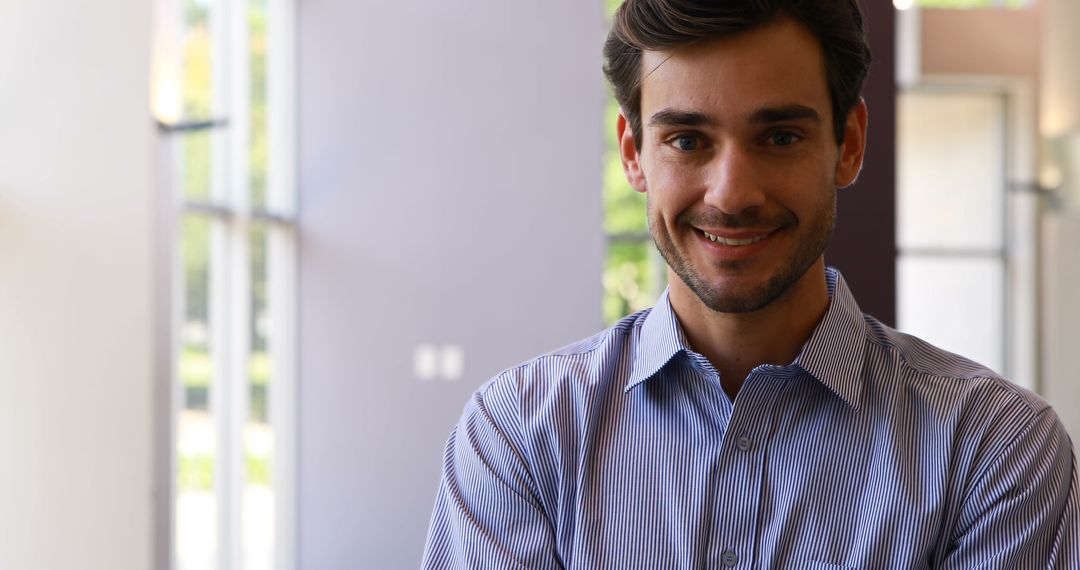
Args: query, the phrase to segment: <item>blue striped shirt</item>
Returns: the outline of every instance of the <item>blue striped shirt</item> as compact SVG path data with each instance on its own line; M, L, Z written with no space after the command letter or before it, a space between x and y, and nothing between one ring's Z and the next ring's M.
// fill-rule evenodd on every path
M690 347L665 294L654 309L630 316L596 336L503 372L476 391L449 440L423 561L424 568L632 569L703 568L1080 568L1080 514L1076 465L1070 440L1053 410L1040 398L976 364L888 328L860 311L841 276L829 269L830 307L794 362L785 366L763 365L752 370L732 403L721 387L716 369Z

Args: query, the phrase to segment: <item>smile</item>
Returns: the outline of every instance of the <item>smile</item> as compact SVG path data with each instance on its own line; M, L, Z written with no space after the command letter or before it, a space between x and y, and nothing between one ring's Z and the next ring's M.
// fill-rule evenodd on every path
M735 239L716 236L702 230L702 232L710 241L721 244L731 246L744 246L753 244L761 241L769 236L769 233L763 234L755 237L743 239Z

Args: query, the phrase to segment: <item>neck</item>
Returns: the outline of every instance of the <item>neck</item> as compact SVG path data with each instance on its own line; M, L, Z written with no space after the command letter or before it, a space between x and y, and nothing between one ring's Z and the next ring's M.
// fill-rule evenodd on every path
M740 313L723 313L714 311L708 307L675 275L669 271L671 287L670 301L692 349L706 357L720 373L721 382L726 393L733 400L750 371L762 364L789 365L797 356L828 308L829 302L823 259L819 258L791 287L768 305L755 311Z

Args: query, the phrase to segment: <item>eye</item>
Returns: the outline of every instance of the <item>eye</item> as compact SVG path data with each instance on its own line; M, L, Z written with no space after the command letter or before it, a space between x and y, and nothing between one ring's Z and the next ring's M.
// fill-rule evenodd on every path
M698 136L691 134L679 134L669 139L668 144L680 151L686 152L690 152L701 149L702 142Z
M770 135L767 140L768 144L779 147L783 147L790 146L802 139L799 135L789 132L778 132Z

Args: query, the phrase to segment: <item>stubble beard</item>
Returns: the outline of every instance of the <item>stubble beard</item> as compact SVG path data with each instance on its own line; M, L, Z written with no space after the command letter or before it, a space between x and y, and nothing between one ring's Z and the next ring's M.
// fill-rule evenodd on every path
M679 251L655 209L651 196L647 196L649 228L656 248L672 270L710 310L723 313L749 313L767 307L791 289L823 254L832 237L836 218L835 189L825 206L821 208L821 215L815 216L794 252L780 267L759 284L754 284L744 291L705 279L683 253ZM774 227L782 225L796 229L803 222L790 213L773 224L762 224L755 215L736 217L719 214L718 220L707 222L703 220L688 221L689 212L683 212L677 220L679 227L689 227L688 222L707 227L724 227L734 229L741 227ZM716 264L718 269L736 271L749 264L751 259Z

